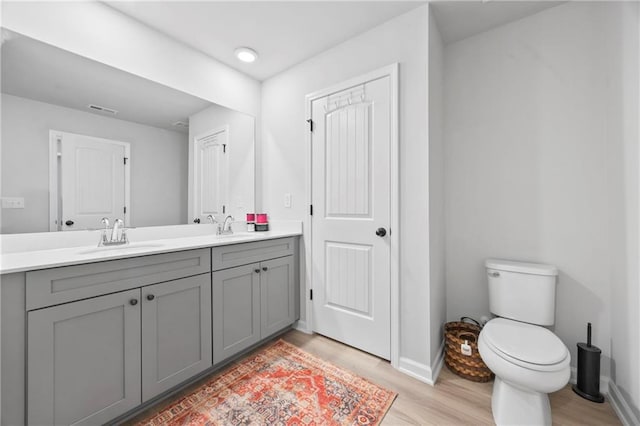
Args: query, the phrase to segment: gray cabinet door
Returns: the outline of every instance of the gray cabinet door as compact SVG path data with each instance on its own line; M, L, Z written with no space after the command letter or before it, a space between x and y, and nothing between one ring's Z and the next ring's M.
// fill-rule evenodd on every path
M213 272L212 276L213 324L213 348L214 364L219 362L258 342L260 338L260 290L259 286L260 276L259 263Z
M296 303L295 298L294 259L293 255L263 262L261 264L260 282L261 302L261 337L264 338L281 330L295 321L295 311Z
M28 414L28 425L76 425L101 424L139 405L141 401L140 394L140 290L137 289L28 312Z
M142 398L144 402L186 380L196 374L209 368L212 364L211 327L211 278L210 273L143 287L142 293Z

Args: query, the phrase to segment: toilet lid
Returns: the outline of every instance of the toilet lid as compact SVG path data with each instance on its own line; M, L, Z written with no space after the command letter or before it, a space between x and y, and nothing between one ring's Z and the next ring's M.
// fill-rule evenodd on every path
M557 364L565 360L568 355L568 350L561 340L549 330L543 327L502 318L497 318L488 322L482 330L483 337L488 344L498 351L510 358L530 364L542 365L550 365Z

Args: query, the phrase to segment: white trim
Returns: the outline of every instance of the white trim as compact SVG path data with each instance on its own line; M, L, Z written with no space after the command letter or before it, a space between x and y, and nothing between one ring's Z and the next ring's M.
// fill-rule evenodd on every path
M401 361L399 354L400 321L399 296L400 289L399 274L400 251L399 246L400 225L399 214L399 144L398 121L399 117L398 100L399 83L398 76L399 63L389 65L321 90L312 93L305 96L305 113L307 118L311 118L311 105L314 100L361 85L366 82L390 76L390 109L391 113L390 132L390 196L391 200L390 213L390 312L390 361L393 368L400 369ZM303 232L305 244L305 276L306 324L308 330L313 331L313 311L312 302L309 297L309 292L313 288L312 277L312 249L311 216L307 213L303 222ZM307 205L311 206L313 198L311 185L312 167L311 132L305 130L306 165L307 169L306 178Z
M59 179L58 156L59 149L58 142L62 141L64 135L73 135L80 136L96 140L104 143L108 143L123 146L125 151L124 156L128 159L124 168L124 187L125 204L127 212L123 214L124 227L130 227L131 204L130 199L130 171L132 158L130 152L130 143L126 142L80 134L65 132L50 129L49 134L49 231L59 231L63 228L57 222L62 220L59 216L60 202L60 184ZM96 227L101 225L97 222Z
M624 426L640 425L640 418L636 417L631 407L613 380L610 380L608 388L608 399L614 411Z
M312 330L308 328L307 322L305 321L299 320L295 323L293 328L297 330L306 334L313 334Z
M399 361L399 365L397 368L399 371L412 377L420 381L428 384L433 386L435 384L432 373L431 369L428 365L421 363L415 361L404 357L400 357Z
M198 213L200 206L196 204L202 202L197 195L198 191L198 167L199 161L197 145L200 140L212 135L219 133L225 133L227 149L230 141L230 136L229 132L230 128L228 124L210 129L195 136L194 135L190 148L193 153L192 172L188 174L191 178L188 183L189 188L188 193L188 198L191 197L188 201L188 209L191 213L187 223L199 217ZM224 163L225 170L227 185L225 185L224 192L221 196L224 205L228 207L227 212L223 214L226 216L231 208L228 195L229 169L228 159ZM255 193L254 195L254 204L255 202ZM255 161L254 166L255 169Z
M437 353L435 360L432 364L431 369L433 385L434 383L435 385L444 365L445 347L445 342L443 339Z

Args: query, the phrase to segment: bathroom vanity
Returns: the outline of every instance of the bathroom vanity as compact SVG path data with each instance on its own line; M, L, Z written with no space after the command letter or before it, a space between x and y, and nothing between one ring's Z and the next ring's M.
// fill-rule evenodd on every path
M33 252L30 267L27 253L3 255L2 296L2 425L34 424L103 424L144 407L222 366L241 353L291 326L299 318L298 253L298 233L270 232L263 235L235 235L229 238L201 236L113 249L70 248Z

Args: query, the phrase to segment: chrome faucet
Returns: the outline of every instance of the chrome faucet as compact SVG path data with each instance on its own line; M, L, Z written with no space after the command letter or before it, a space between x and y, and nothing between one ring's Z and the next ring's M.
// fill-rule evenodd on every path
M231 215L228 215L225 219L223 223L221 234L227 235L229 234L233 234L233 231L231 227L231 223L232 221L233 223L234 219Z
M107 217L102 218L101 222L104 226L101 237L99 242L99 246L123 245L129 242L126 234L126 230L123 226L124 224L121 219L115 219L113 227L110 231L109 226L109 221ZM118 231L121 230L120 238L118 238ZM107 235L111 230L111 234L108 239Z

